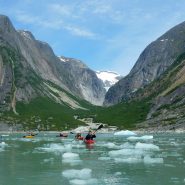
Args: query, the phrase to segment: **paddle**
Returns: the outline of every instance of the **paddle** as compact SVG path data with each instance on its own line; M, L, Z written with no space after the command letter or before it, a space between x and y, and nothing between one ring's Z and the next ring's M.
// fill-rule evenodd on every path
M94 131L94 135L96 131L97 132L99 129L103 128L103 124L99 125L99 127Z

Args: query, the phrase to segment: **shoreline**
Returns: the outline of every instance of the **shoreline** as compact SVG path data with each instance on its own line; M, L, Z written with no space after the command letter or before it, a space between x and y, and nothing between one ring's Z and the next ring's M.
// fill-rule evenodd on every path
M159 134L166 133L185 133L185 130L184 129L168 130L129 130L125 129L127 130L123 130L109 131L99 131L96 133L101 134L114 134L116 132L125 131L129 131L133 132L137 134L156 134L161 133ZM75 133L69 133L73 131L38 131L40 132L35 131L35 132L33 130L33 133L42 133L54 134L58 134L62 132L63 133L67 133L73 135L77 134ZM26 134L30 131L0 131L0 134ZM82 131L84 132L79 132L82 134L87 134L87 131Z

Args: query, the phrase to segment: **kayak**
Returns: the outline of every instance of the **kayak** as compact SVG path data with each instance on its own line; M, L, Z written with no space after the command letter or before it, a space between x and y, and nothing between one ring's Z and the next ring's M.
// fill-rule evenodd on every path
M85 140L83 141L87 144L94 144L96 142L93 140Z
M77 140L84 140L84 137L78 137Z
M34 138L34 136L29 135L27 136L23 136L23 138Z
M58 135L55 137L68 137L68 135Z

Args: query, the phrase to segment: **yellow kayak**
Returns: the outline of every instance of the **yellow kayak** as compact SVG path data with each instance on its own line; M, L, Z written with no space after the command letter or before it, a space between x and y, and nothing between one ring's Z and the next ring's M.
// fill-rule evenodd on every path
M34 136L29 135L27 136L22 136L25 138L34 138Z

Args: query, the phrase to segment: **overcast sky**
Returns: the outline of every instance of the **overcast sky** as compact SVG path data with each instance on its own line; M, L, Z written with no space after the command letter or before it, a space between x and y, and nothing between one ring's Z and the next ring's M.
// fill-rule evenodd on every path
M95 70L106 70L115 71L123 75L128 74L140 54L148 44L156 39L172 27L184 21L185 21L185 0L0 0L0 13L9 16L16 29L22 29L31 31L37 39L49 43L57 56L65 56L80 59L92 69Z

